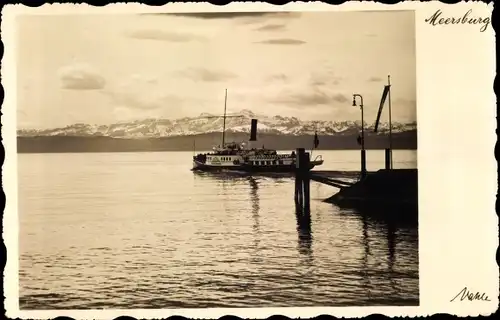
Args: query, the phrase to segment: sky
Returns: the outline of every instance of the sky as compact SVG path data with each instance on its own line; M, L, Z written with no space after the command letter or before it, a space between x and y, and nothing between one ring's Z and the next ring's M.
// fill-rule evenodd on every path
M197 116L204 112L223 114L225 89L228 89L227 108L229 114L245 109L264 115L294 116L304 120L360 120L360 108L352 106L352 93L363 94L365 121L371 122L375 120L383 88L390 73L392 86L391 97L393 122L416 122L416 70L414 13L410 11L373 11L369 12L285 12L109 15L25 15L17 18L17 71L18 127L23 128L47 128L64 126L76 123L105 124L149 118L175 118ZM382 120L388 117L385 109Z

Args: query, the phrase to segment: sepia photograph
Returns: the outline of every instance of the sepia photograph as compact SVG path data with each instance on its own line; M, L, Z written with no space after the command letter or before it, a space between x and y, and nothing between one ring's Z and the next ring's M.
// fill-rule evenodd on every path
M498 217L494 214L497 188L495 149L494 32L490 22L492 5L466 3L444 6L439 3L407 1L392 5L350 2L337 6L315 3L275 6L262 3L231 3L226 6L176 3L158 7L129 3L98 7L82 4L56 4L37 7L9 5L2 8L1 39L5 49L1 66L1 82L6 96L2 102L1 127L5 157L2 167L2 186L6 201L2 222L7 259L4 271L5 310L8 318L51 319L61 316L77 319L114 319L121 316L150 319L176 315L188 318L219 318L228 314L244 318L267 318L276 314L294 318L310 318L325 314L341 317L361 317L376 313L392 317L423 316L444 312L460 316L488 315L498 308L499 268L494 258L498 245Z
M17 18L17 137L19 196L19 305L21 309L90 309L354 306L410 306L419 305L415 13L410 11L297 12L224 12L75 15L24 15Z

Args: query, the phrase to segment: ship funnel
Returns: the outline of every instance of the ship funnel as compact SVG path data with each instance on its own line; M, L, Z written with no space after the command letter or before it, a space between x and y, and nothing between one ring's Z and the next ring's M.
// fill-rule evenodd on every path
M249 141L257 141L257 119L251 119L251 126L250 137Z

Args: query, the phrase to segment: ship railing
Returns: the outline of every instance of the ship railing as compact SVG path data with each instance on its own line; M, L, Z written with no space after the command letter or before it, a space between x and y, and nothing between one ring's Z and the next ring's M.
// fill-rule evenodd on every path
M289 155L286 155L279 154L275 155L250 155L249 158L251 160L260 160L277 159L284 159L293 158Z

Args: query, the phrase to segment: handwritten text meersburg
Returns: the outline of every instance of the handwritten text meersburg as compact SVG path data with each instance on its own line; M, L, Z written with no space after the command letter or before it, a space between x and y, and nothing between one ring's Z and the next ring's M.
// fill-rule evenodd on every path
M472 9L468 10L463 16L459 17L440 17L442 14L441 10L438 9L435 13L424 21L434 26L438 25L459 24L464 24L481 25L480 32L484 32L488 27L490 23L490 17L471 17Z

